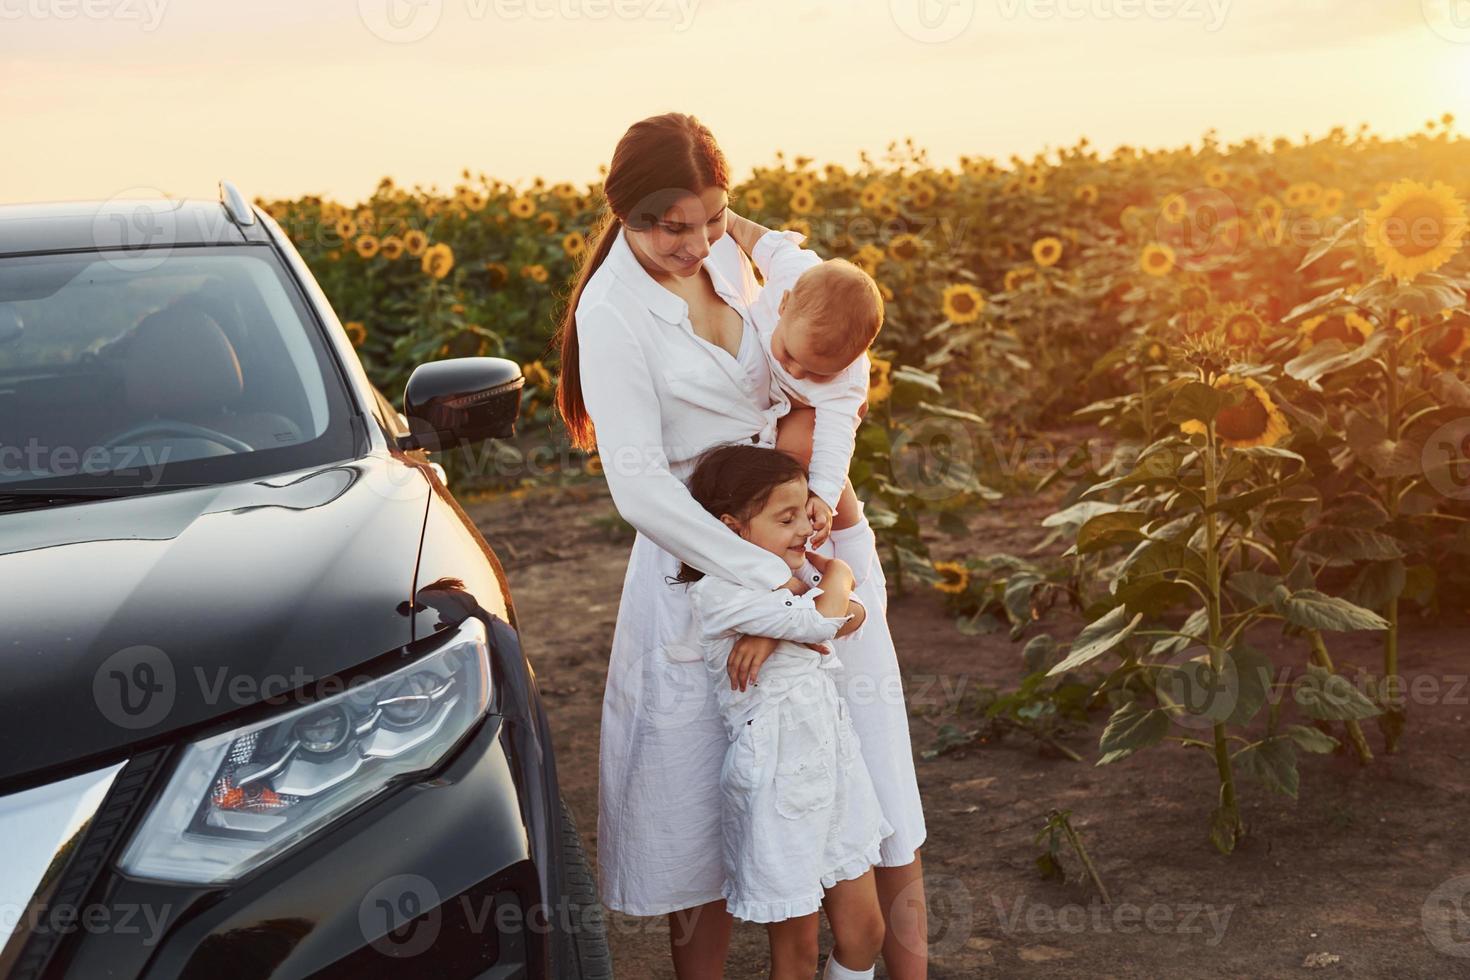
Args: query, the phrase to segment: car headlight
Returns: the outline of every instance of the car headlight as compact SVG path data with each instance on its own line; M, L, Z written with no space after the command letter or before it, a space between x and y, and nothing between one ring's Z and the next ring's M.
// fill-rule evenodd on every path
M484 625L471 616L438 649L396 672L265 721L190 744L163 793L151 808L122 857L119 869L134 876L203 884L230 881L259 866L382 789L395 778L433 768L483 715L489 702L491 677Z

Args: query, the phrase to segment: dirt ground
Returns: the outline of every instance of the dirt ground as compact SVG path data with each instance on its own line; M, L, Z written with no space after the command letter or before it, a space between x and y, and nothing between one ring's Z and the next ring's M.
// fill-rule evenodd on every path
M1159 747L1099 770L1093 766L1102 718L1067 742L1082 764L1018 738L967 747L918 763L929 834L923 853L931 923L933 978L1269 978L1299 976L1346 978L1470 978L1470 629L1408 625L1402 643L1405 676L1436 685L1412 705L1402 753L1385 758L1376 726L1364 726L1378 758L1366 769L1344 754L1303 758L1299 802L1242 779L1243 813L1251 834L1231 857L1219 855L1205 839L1216 790L1212 763L1202 752ZM466 506L506 565L526 646L552 717L563 788L595 862L598 731L606 661L630 539L601 486L497 497ZM973 726L973 694L985 688L1015 688L1021 647L1002 633L964 637L933 591L894 596L889 615L905 677L915 753L931 746L941 725ZM611 914L608 927L618 977L637 979L670 977L665 922ZM1105 909L1071 853L1063 855L1068 881L1043 880L1036 869L1036 833L1052 807L1068 810L1113 900ZM970 519L974 551L1022 554L1043 536L1035 521L1045 505L1007 499ZM765 932L737 924L726 976L741 979L766 976ZM1378 662L1377 637L1360 633L1333 643L1339 670ZM1298 664L1303 652L1294 648L1281 657Z

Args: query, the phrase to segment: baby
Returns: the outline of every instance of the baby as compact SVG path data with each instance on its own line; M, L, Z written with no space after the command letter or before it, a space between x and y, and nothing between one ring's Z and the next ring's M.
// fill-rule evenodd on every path
M809 472L814 497L809 515L818 533L812 544L821 545L830 531L855 526L862 514L847 475L859 422L866 411L870 366L866 352L881 328L884 312L882 297L875 282L859 268L843 259L822 260L812 251L800 248L801 236L794 233L762 236L752 248L752 255L766 282L752 313L775 378L794 406L778 423L777 446L810 461Z
M825 906L835 941L824 977L857 980L871 978L885 932L872 868L881 857L881 841L892 833L860 753L860 740L830 675L841 666L835 655L810 648L858 630L865 613L851 595L856 581L844 562L807 553L805 545L812 529L805 510L810 495L802 462L777 449L739 444L714 448L701 457L688 485L692 496L736 534L784 559L794 576L783 588L767 592L682 566L677 580L688 584L694 622L730 742L721 771L724 896L732 916L767 925L774 976L812 976L816 968L817 912ZM779 641L756 683L743 690L726 684L731 651L740 635L762 635Z

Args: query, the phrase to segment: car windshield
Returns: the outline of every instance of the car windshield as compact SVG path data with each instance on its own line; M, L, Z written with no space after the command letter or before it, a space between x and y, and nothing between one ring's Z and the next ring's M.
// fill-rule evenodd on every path
M271 249L265 246L211 247L0 258L0 500L126 493L235 481L351 458L354 428L345 389L314 324Z

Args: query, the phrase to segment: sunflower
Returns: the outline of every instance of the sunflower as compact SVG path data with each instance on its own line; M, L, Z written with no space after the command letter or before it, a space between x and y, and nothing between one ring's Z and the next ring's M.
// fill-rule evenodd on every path
M944 189L948 191L954 191L958 189L960 185L960 180L959 175L949 170L945 170L936 175L936 182Z
M1463 315L1456 315L1451 311L1446 311L1445 318L1447 325L1428 331L1432 339L1425 344L1424 351L1435 362L1446 367L1454 365L1470 348L1470 319Z
M1046 183L1046 176L1041 170L1030 170L1022 177L1021 184L1023 189L1029 193L1034 194L1039 194L1044 190Z
M521 267L521 276L529 278L538 283L544 283L548 280L549 276L548 270L541 264L533 264Z
M1255 214L1259 222L1274 227L1281 221L1284 211L1281 201L1273 196L1268 195L1259 199L1255 204Z
M365 325L359 321L350 321L342 325L345 331L348 335L354 347L360 347L366 342L367 336Z
M1014 292L1023 282L1034 274L1034 270L1029 267L1017 267L1006 271L1003 287L1005 292Z
M1422 273L1435 271L1447 263L1459 251L1466 228L1466 209L1451 187L1439 181L1430 186L1411 180L1397 182L1380 200L1378 209L1366 213L1367 237L1377 259L1386 274L1406 283Z
M1342 206L1345 198L1344 192L1338 188L1330 188L1323 192L1316 214L1320 217L1329 217L1338 213Z
M1213 386L1221 390L1229 390L1239 387L1245 388L1246 396L1241 403L1224 407L1216 415L1214 421L1216 435L1223 445L1236 448L1277 445L1290 431L1284 416L1263 387L1253 379L1239 379L1227 374L1216 379ZM1205 422L1191 419L1181 423L1180 430L1186 434L1206 434Z
M1204 176L1204 182L1208 187L1218 189L1227 186L1229 182L1229 175L1222 169L1218 167L1211 167L1206 170Z
M1057 238L1048 236L1037 240L1032 247L1032 255L1038 266L1045 267L1053 266L1060 260L1063 250L1062 242Z
M1307 192L1304 184L1292 184L1286 190L1284 194L1284 202L1286 207L1293 209L1303 207L1307 203Z
M1076 190L1074 196L1077 201L1085 205L1092 205L1097 203L1100 193L1096 185L1090 183L1079 186Z
M810 238L812 234L812 230L809 222L804 219L790 219L782 225L780 230L787 231L794 231L806 238Z
M1140 267L1144 273L1154 277L1162 277L1168 274L1175 266L1175 252L1171 247L1165 244L1155 242L1149 244L1144 248L1140 257Z
M878 205L877 212L878 216L885 220L891 220L899 218L901 215L898 205L893 202L888 200L884 200Z
M926 184L920 184L913 192L911 196L911 202L916 208L921 210L932 206L936 199L937 194L934 188Z
M378 238L372 235L361 235L354 241L354 248L359 257L365 260L373 259L379 252L382 246Z
M868 397L868 404L873 405L878 404L884 401L891 395L893 388L891 377L892 362L873 355L870 359L870 373Z
M886 189L883 184L875 181L866 185L860 193L859 202L862 207L869 210L876 210L884 201L886 194Z
M559 229L559 220L556 215L550 212L541 212L536 217L536 221L544 230L548 234L555 234Z
M379 255L390 261L396 260L404 254L405 248L404 240L392 235L382 238Z
M971 284L962 283L948 286L943 290L942 305L946 318L952 323L965 324L976 321L985 307L985 300L980 290Z
M751 188L744 193L744 202L747 209L753 211L760 211L764 209L765 205L764 193L758 188Z
M358 227L358 231L364 233L376 231L376 217L373 211L369 209L365 209L357 213L356 219Z
M551 193L558 198L562 200L571 200L579 197L576 187L572 184L568 182L559 182L551 187Z
M791 211L799 215L811 214L815 207L815 199L809 190L801 189L793 192L789 202L789 207Z
M1210 303L1212 298L1209 288L1199 283L1188 283L1180 287L1176 295L1176 305L1181 309L1186 311L1206 308Z
M526 196L519 196L512 200L508 207L509 212L515 217L523 219L532 217L536 212L536 206L534 200Z
M1161 215L1168 223L1179 224L1185 221L1189 214L1189 205L1184 195L1180 194L1174 194L1166 198L1161 207Z
M410 256L418 257L424 254L428 246L427 236L422 230L412 229L404 233L403 240L405 248Z
M933 587L940 592L951 595L958 595L964 593L968 587L970 578L970 571L963 563L955 562L934 562L932 567L939 577L937 581L933 583Z
M1225 342L1234 347L1248 347L1254 345L1263 335L1266 325L1262 319L1250 306L1243 304L1230 304L1221 313L1221 325Z
M786 188L794 192L810 191L814 185L815 181L812 175L806 173L798 172L787 176L783 183Z
M910 261L919 255L922 250L922 241L916 236L908 232L895 236L889 244L888 250L890 255L896 260L902 262Z
M356 222L352 218L346 217L336 219L335 226L336 235L345 242L356 237L358 231Z
M587 245L585 237L581 232L573 231L564 236L562 240L562 246L565 252L572 258L579 258L585 253Z
M853 263L871 276L876 274L877 266L886 256L884 250L871 243L865 243L852 258Z
M1318 343L1335 338L1350 346L1359 346L1372 334L1374 327L1372 323L1357 312L1350 312L1318 316L1307 319L1298 327L1301 338L1300 349L1305 350Z
M548 371L541 360L536 360L525 366L523 373L527 385L542 389L550 389L552 382Z
M427 275L437 280L441 280L447 277L454 266L455 262L453 251L449 245L441 242L433 245L426 249L422 256L421 263L422 271Z
M467 191L458 198L464 207L473 212L479 212L483 210L487 203L487 199L482 195L473 191Z

